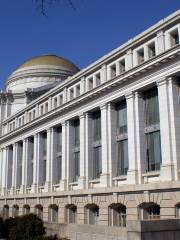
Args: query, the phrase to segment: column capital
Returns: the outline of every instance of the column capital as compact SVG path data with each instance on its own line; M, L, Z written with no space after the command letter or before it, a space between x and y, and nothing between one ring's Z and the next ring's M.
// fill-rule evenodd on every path
M143 98L143 96L142 92L138 91L135 91L134 94L135 98Z
M63 126L66 126L67 122L68 121L65 121L61 122L62 127Z
M100 105L100 110L104 110L107 109L108 104L107 103L103 103L105 104Z
M168 81L166 77L163 77L159 79L156 81L156 86L159 87L168 83Z
M46 132L49 133L52 131L52 127L50 127L46 129Z
M106 69L107 67L106 63L105 65L104 63L101 67L101 69Z
M130 91L132 92L129 92L125 93L125 96L126 100L134 97L134 92Z
M85 112L80 114L79 115L79 119L85 118L86 114Z

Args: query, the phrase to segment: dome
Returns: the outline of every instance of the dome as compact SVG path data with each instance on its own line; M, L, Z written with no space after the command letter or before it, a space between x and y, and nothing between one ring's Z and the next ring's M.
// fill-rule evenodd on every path
M78 72L79 70L72 62L64 58L55 55L49 54L50 55L45 55L34 57L26 61L17 68L9 77L6 82L6 90L19 91L25 91L30 88L35 88L42 87L46 85L59 83Z
M78 69L73 63L68 60L65 59L61 57L59 57L55 55L44 55L40 56L34 57L26 61L16 69L19 70L24 68L28 68L39 65L45 65L54 66L63 67L73 71L77 71Z

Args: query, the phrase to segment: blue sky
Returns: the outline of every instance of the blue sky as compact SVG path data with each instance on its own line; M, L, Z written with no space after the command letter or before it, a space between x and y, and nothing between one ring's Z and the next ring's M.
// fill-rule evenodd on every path
M40 14L36 7L35 0L0 0L0 87L3 88L4 82L8 76L22 63L29 58L43 54L52 53L69 59L75 63L78 67L82 68L86 66L120 45L173 12L180 8L180 0L89 0L72 0L77 10L72 9L64 0L59 0L59 4L49 5L47 9L47 18Z

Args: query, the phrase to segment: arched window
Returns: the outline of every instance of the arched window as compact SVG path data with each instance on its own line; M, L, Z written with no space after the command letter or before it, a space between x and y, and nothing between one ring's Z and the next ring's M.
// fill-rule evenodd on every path
M99 207L95 204L88 204L85 208L85 222L86 224L90 224L97 225L99 221Z
M9 206L7 205L6 204L3 208L3 217L4 219L9 218Z
M48 221L51 222L58 222L58 206L55 204L53 204L49 206L48 211Z
M115 226L126 227L126 206L123 205L119 203L115 204L111 204L109 207L109 226Z
M41 219L43 219L43 206L39 204L37 206L36 204L35 210L35 214Z
M65 209L65 221L68 223L72 224L77 222L77 208L74 204L70 204L66 206Z
M30 206L28 205L24 205L23 208L23 215L31 214L30 213Z
M160 219L160 206L158 204L152 203L144 203L140 205L139 208L139 219L144 220L151 220Z
M178 203L177 205L176 203L175 210L175 216L176 218L180 218L180 203Z
M14 218L18 216L19 214L19 206L18 205L14 205L12 208L12 217L14 217Z

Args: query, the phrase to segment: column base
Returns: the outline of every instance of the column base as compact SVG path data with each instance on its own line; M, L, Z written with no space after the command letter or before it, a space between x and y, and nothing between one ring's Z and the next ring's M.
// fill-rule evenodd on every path
M21 185L20 188L20 194L24 194L25 192L25 185Z
M50 182L45 182L44 189L45 192L50 192L51 188L51 186Z
M163 165L161 166L160 177L161 181L170 181L174 180L174 165L172 164L165 164L167 165Z
M127 175L127 183L130 184L137 184L138 180L137 182L138 176L138 171L136 170L128 170Z
M67 180L65 179L63 180L61 180L60 183L60 190L65 191L67 188Z
M83 175L83 177L79 177L78 180L78 188L81 189L85 189L86 187L86 179Z
M104 173L100 175L100 185L104 187L108 187L109 185L109 174L108 173Z
M15 187L11 187L10 191L10 195L15 195Z
M31 189L31 193L36 193L37 191L37 184L32 184Z

